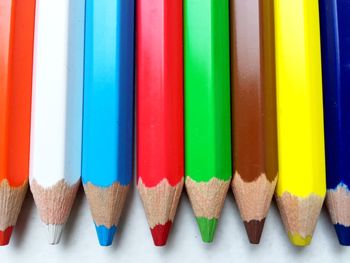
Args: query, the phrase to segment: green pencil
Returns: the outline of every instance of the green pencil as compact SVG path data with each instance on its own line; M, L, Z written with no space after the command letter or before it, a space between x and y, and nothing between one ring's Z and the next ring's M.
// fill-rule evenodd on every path
M231 180L231 142L230 119L230 68L229 45L229 0L184 0L184 37L185 47L184 51L185 67L185 181L187 192L199 226L203 242L212 242L217 224Z

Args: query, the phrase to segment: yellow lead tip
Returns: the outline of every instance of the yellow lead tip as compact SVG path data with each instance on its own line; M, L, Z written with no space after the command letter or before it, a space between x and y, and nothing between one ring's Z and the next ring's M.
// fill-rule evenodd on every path
M303 237L298 234L294 234L288 233L289 238L293 245L298 246L307 246L311 243L312 237L313 236L309 236Z

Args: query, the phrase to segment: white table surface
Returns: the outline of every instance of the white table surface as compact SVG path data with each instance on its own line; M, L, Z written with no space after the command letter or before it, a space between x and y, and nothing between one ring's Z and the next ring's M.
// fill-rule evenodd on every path
M17 262L34 263L46 262L51 263L62 262L66 263L75 262L87 263L94 262L98 263L111 262L178 262L196 262L200 263L211 262L279 262L329 262L336 260L336 262L350 262L350 248L339 246L327 212L323 210L311 245L306 248L295 248L289 242L284 230L275 203L271 208L269 216L266 222L261 244L257 246L249 244L231 192L229 193L217 230L214 243L210 245L202 243L196 223L186 193L182 195L177 215L167 247L163 248L154 248L140 199L134 185L129 194L118 235L112 247L104 248L99 246L86 200L81 188L79 192L68 223L66 227L60 244L56 246L51 246L46 243L46 230L40 222L31 194L27 195L19 220L12 237L10 245L6 247L0 247L0 263L7 263Z

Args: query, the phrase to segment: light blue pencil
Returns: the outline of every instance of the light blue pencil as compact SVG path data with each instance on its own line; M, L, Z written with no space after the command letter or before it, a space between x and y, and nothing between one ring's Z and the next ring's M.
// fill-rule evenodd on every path
M134 0L86 0L85 21L85 46L84 79L83 135L82 170L82 177L85 191L96 227L98 238L101 246L107 246L111 245L125 201L133 171L133 119L134 87Z

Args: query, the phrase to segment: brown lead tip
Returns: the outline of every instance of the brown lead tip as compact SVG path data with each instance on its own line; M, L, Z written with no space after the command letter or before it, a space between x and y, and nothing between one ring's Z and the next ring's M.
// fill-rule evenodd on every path
M259 244L263 229L264 226L265 218L261 220L252 220L248 222L246 221L244 221L244 223L249 240L251 244Z

